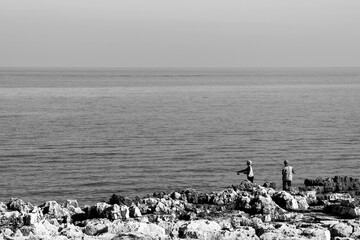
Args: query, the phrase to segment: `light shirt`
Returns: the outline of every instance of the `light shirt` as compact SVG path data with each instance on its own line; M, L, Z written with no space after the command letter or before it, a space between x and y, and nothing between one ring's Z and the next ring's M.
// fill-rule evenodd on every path
M249 177L253 177L254 176L252 166L249 166L248 178Z
M293 175L293 168L291 166L288 166L284 167L282 171L283 179L284 180L288 181L292 181Z

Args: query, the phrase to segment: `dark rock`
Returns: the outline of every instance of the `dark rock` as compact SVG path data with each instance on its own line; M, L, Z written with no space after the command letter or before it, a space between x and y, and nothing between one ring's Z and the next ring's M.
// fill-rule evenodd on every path
M125 197L121 195L114 194L110 197L109 202L109 204L116 204L120 205L121 204L125 204Z
M198 193L193 189L189 188L187 189L183 191L182 190L182 195L184 195L186 200L190 203L194 203L194 204L198 203Z
M34 206L29 203L25 203L22 199L15 198L11 198L7 205L8 210L19 211L17 212L24 213L28 213L28 212L33 210L34 208Z
M209 199L210 199L209 195L205 193L200 193L199 192L198 197L197 203L200 204L207 204L209 203Z
M162 191L160 192L155 192L153 193L153 197L158 198L162 198L166 195L168 195L164 192Z

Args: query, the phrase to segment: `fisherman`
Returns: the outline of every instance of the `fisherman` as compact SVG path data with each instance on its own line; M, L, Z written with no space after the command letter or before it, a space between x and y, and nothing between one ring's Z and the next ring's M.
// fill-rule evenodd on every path
M237 171L237 175L240 175L238 174L243 173L247 175L247 180L248 180L253 183L254 177L254 175L252 165L252 161L248 160L247 163L247 168L239 171Z
M282 170L283 189L285 191L289 191L290 189L293 176L293 174L295 174L293 167L290 166L288 161L286 159L284 162L284 168Z

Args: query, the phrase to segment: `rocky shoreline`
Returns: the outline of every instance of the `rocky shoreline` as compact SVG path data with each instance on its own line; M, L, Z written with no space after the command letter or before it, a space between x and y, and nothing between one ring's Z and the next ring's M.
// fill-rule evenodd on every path
M0 202L0 239L32 239L36 240L45 239L110 239L114 240L127 239L141 240L194 239L212 240L239 239L259 239L263 240L284 239L317 239L321 240L334 239L360 239L360 180L349 177L336 176L332 178L309 180L305 180L305 187L298 189L293 189L289 192L271 188L266 182L263 187L243 180L238 186L232 186L219 192L205 193L190 189L168 192L157 192L152 195L132 199L116 194L112 195L108 202L100 202L93 205L80 207L76 200L68 200L62 204L53 201L49 201L39 206L35 206L20 199L11 198L9 202Z

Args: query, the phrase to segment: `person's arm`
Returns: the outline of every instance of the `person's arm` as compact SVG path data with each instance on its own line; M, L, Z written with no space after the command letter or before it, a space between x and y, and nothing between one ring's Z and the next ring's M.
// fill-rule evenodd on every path
M295 173L294 169L293 168L292 171L294 175Z
M238 176L239 174L240 173L246 173L247 172L249 167L248 168L238 171L237 172Z

